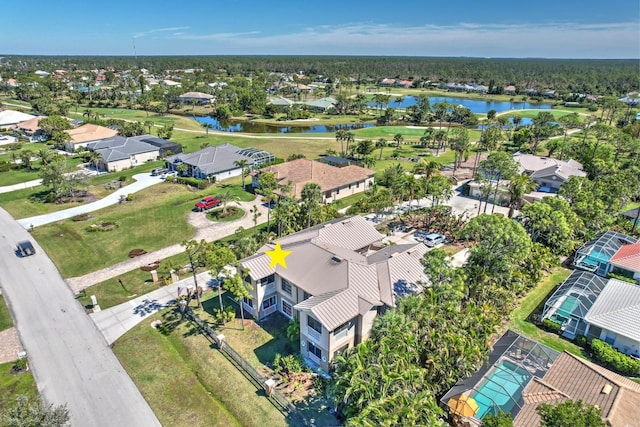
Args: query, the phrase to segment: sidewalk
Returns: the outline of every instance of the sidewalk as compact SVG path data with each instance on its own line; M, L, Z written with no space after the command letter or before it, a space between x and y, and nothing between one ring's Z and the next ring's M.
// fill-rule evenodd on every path
M178 287L184 288L194 285L193 276L189 275L188 277L177 282L133 299L127 302L111 308L90 314L91 318L108 343L110 345L132 328L153 314L173 304L178 295ZM203 287L206 291L214 287L215 281L213 281L209 272L204 272L197 275L197 279L198 285Z
M42 181L41 179L36 179L38 180L33 180L20 183L12 185L0 187L0 193L5 193L23 189L35 187L41 185Z
M121 195L125 196L162 182L159 176L152 176L147 173L133 175L136 182L126 186L108 195L104 198L88 204L51 213L17 220L18 223L27 229L70 218L82 214L99 210L118 203Z

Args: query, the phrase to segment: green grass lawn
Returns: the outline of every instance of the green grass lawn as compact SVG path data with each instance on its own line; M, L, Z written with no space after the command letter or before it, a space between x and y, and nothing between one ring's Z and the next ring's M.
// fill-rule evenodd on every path
M220 222L228 222L236 220L241 218L245 215L245 211L238 207L234 206L227 206L226 213L223 213L223 208L219 208L212 211L207 212L207 218L213 221Z
M187 213L193 209L195 202L203 197L206 190L190 193L185 186L168 184L159 184L136 193L134 200L122 205L114 205L92 213L92 219L75 222L70 219L38 227L32 231L34 237L43 247L54 262L64 277L78 276L116 263L127 259L129 251L135 248L140 248L149 252L190 238L193 234L193 228L186 221ZM106 232L87 232L86 228L92 224L98 224L104 222L115 222L119 227L114 230Z
M585 356L583 349L572 342L555 334L544 331L528 320L529 316L533 313L537 313L541 312L545 302L550 295L556 288L560 284L568 277L571 271L565 268L556 268L552 273L548 275L525 297L520 301L520 305L511 314L511 319L509 323L509 328L527 337L543 344L558 351L566 351L584 358Z
M207 426L241 426L252 427L293 425L264 397L264 392L256 387L187 321L181 321L174 311L166 310L142 322L118 340L113 347L115 353L163 425L180 427ZM162 331L155 330L148 324L155 319L163 320Z
M0 364L0 414L4 414L15 402L16 396L23 394L34 398L38 397L38 392L36 384L31 371L23 372L16 375L10 372L15 362L8 362L10 363Z
M499 113L496 115L506 115L510 117L517 116L525 118L536 118L540 112L547 112L552 114L555 119L557 119L572 113L581 111L564 110L552 109L551 110L547 109L527 109L523 110L511 110ZM578 117L582 118L581 116Z
M9 310L4 299L2 295L0 295L0 331L5 330L13 326L12 318L11 318Z
M161 115L151 112L147 113L141 110L131 110L123 108L92 108L80 107L77 112L70 112L70 116L76 118L80 118L87 109L93 112L101 115L101 119L114 119L133 120L141 122L151 121L156 125L167 125L172 124L177 128L195 130L203 130L202 126L190 117L171 114ZM151 133L156 134L155 128Z
M40 179L39 169L40 165L40 161L34 161L32 164L32 169L17 169L4 172L0 172L0 186L5 186L12 185L33 180ZM66 163L69 170L74 170L82 163L82 159L79 157L66 158ZM10 156L11 155L5 154L0 156L0 161L11 161Z

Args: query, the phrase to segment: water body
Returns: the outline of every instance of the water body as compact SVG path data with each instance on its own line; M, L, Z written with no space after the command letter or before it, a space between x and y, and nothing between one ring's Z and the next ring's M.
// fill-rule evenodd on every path
M247 122L231 121L220 121L210 116L192 117L201 124L210 123L213 130L229 132L262 133L284 134L287 133L319 133L334 132L340 129L349 130L375 127L374 123L350 124L326 125L321 125L287 126L274 124Z
M432 108L435 103L444 102L454 105L461 105L470 109L472 113L477 113L486 114L489 110L494 110L499 113L500 112L515 109L552 109L552 104L542 104L525 102L491 101L464 99L466 98L442 97L429 97L429 101ZM396 97L391 96L390 102L388 107L393 108L400 108L405 109L417 103L417 98L413 96L404 96L401 103L394 102ZM378 108L375 102L370 102L367 105L374 108Z

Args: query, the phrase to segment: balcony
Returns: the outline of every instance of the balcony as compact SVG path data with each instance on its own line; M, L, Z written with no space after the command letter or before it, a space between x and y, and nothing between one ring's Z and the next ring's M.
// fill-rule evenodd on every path
M265 286L264 284L264 289L265 295L273 293L275 293L276 289L275 281L271 282L268 282Z
M307 333L306 331L307 336L311 337L312 338L316 341L318 342L320 340L321 334L321 333L310 327L307 327Z
M343 329L343 330L337 333L334 332L334 340L337 341L341 340L346 337L349 336L349 329Z

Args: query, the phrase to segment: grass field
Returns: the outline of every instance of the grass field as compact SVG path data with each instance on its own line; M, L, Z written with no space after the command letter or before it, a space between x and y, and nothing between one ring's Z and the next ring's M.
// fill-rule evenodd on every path
M151 112L147 113L141 110L132 110L121 108L88 108L84 107L79 109L77 113L75 111L70 112L70 116L77 118L81 118L86 110L90 110L94 113L99 113L101 119L118 119L139 121L143 123L147 121L153 122L156 125L168 125L173 124L175 128L195 130L203 130L203 128L194 120L189 117L185 116L171 114L161 115ZM151 133L156 134L153 128Z
M36 384L31 371L24 372L14 375L11 371L14 362L8 362L10 363L0 364L0 414L4 414L15 402L16 396L23 394L34 398L38 397L38 392Z
M541 312L545 302L548 297L555 289L560 284L569 276L572 271L564 268L556 268L553 272L546 276L536 288L520 301L520 305L511 314L511 319L509 323L509 328L527 337L543 344L558 351L567 351L581 357L585 357L582 348L567 340L555 334L547 332L539 328L528 319L531 314Z
M115 353L163 425L180 427L207 426L241 426L252 427L293 425L264 397L264 392L255 386L232 364L186 321L181 321L173 311L166 310L141 323L118 340L113 347ZM163 320L162 332L152 328L149 323L156 319Z
M0 172L0 186L7 186L38 179L40 178L39 171L40 165L40 161L38 160L32 162L32 169L17 169L4 172ZM66 163L69 170L75 170L78 165L82 164L82 159L79 157L66 158ZM2 154L0 157L0 161L12 161L10 154ZM38 149L38 147L25 147L34 150Z
M93 213L93 217L86 221L75 222L70 219L38 227L31 232L54 262L64 277L78 276L126 260L130 249L141 248L149 252L189 238L193 235L193 229L186 221L187 213L192 210L195 202L205 195L205 190L201 192L189 192L184 186L178 185L161 184L146 189L136 194L134 200L123 205L118 204ZM86 228L92 224L99 224L105 222L115 222L119 228L104 232L87 232Z
M0 295L0 331L5 330L13 326L12 318L11 318L9 310L4 299L2 295Z
M555 119L557 119L575 112L580 113L580 111L566 110L558 110L554 109L550 110L528 109L523 110L511 110L503 112L497 114L497 116L506 115L510 117L517 116L525 118L536 118L540 112L548 112L552 114ZM582 115L578 117L582 120Z

